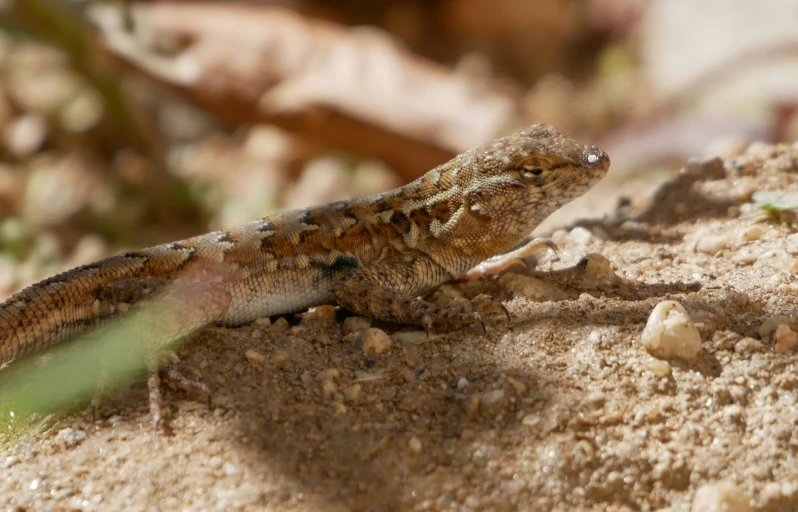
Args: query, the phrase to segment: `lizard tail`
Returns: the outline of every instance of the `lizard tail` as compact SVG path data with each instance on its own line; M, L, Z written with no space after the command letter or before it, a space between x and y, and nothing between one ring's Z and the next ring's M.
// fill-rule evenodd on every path
M16 359L47 348L65 340L92 330L109 319L118 316L143 300L171 289L169 285L181 277L195 256L196 249L183 244L169 244L140 251L118 255L101 261L72 269L44 280L18 292L0 305L0 367ZM226 310L225 297L219 299L211 302L214 307L200 311L199 315L188 315L181 319L183 325L174 332L203 326L197 322L209 323Z

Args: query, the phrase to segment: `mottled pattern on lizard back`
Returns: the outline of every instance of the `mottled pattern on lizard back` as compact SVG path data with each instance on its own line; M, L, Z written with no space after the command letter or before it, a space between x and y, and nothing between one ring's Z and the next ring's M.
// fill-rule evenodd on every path
M607 173L609 158L598 148L581 145L552 126L536 125L466 152L399 189L369 197L280 214L231 229L121 255L59 274L23 290L0 305L0 365L84 332L156 293L167 293L172 282L201 284L188 303L182 326L217 321L226 325L240 325L261 316L281 314L336 300L353 311L395 321L421 324L428 328L439 318L445 322L466 322L476 317L471 311L436 311L416 296L464 272L487 258L511 250L553 211L586 191ZM192 316L191 301L196 301L196 315ZM205 298L213 307L201 307Z

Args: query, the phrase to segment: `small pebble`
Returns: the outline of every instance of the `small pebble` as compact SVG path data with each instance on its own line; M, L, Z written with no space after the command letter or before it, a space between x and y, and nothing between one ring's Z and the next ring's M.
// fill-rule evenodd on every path
M798 333L794 332L786 324L779 324L774 333L775 346L774 348L775 352L780 354L794 350L798 347Z
M251 333L251 337L254 339L258 339L263 338L264 334L264 332L260 329L254 329Z
M340 376L340 371L334 368L330 368L320 371L316 376L316 380L321 381L332 381L336 379Z
M489 391L481 394L480 401L481 406L486 410L490 412L495 412L503 405L506 393L503 389Z
M699 238L696 249L701 252L710 255L715 255L727 247L729 243L728 237L725 235L704 235Z
M765 320L759 328L758 333L761 339L764 339L774 333L779 325L783 324L788 325L790 320L788 317L779 315L771 317Z
M361 332L360 339L361 347L364 354L369 355L378 355L386 351L391 347L392 341L386 333L380 329L376 328L368 328Z
M322 385L322 393L325 398L331 398L337 393L338 389L337 385L331 380L325 380Z
M272 353L271 360L276 364L280 364L284 363L290 359L290 354L287 350L283 349L277 349Z
M573 243L584 246L588 245L591 240L593 235L591 231L583 227L579 226L571 230L569 234L569 237Z
M474 416L478 412L480 403L480 399L479 395L475 394L468 397L465 402L464 407L465 412L470 416Z
M740 340L735 344L734 349L735 353L744 355L762 351L764 349L764 345L761 341L748 337L747 337Z
M343 390L343 394L346 400L353 401L357 400L360 396L362 389L362 385L359 383L355 383Z
M271 335L276 335L281 333L285 331L289 326L288 321L284 317L280 317L272 324L268 331Z
M754 224L745 228L740 232L739 239L742 242L748 242L756 240L762 237L766 233L767 229L764 225L760 224Z
M367 329L371 326L371 319L365 317L355 316L345 318L343 325L343 332L345 335L361 331Z
M723 481L715 483L706 484L699 488L695 495L692 505L691 512L749 512L752 510L749 497L738 487L730 482Z
M654 358L647 362L647 367L656 377L661 378L670 377L672 369L670 363L666 361Z
M421 453L423 447L421 441L416 437L411 437L408 441L408 447L412 453L417 454Z
M701 350L701 337L694 323L682 305L674 301L662 301L654 307L641 336L640 341L652 356L662 359L678 358L686 360L696 359Z
M521 395L527 392L527 386L522 382L512 377L507 377L508 382L513 388L517 395Z
M251 363L259 365L263 365L266 361L266 357L262 354L254 350L251 349L246 351L245 356Z
M335 306L329 305L324 305L309 309L307 313L303 314L299 325L308 326L314 325L321 326L330 326L336 324L336 310Z
M466 388L468 386L469 382L466 377L462 377L457 380L456 385L457 389L461 390Z
M271 321L269 317L260 317L256 319L255 318L254 324L263 327L267 328L271 326Z

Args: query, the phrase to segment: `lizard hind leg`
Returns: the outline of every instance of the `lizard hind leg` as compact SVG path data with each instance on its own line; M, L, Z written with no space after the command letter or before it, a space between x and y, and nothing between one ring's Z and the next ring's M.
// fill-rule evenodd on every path
M343 280L336 284L333 290L339 305L356 313L385 321L423 326L428 335L432 335L437 327L448 329L470 324L479 324L485 335L487 323L485 317L493 318L497 309L509 318L506 308L497 304L486 295L480 296L471 301L464 300L441 306L427 302L421 299L386 286L375 283L365 279L356 277Z

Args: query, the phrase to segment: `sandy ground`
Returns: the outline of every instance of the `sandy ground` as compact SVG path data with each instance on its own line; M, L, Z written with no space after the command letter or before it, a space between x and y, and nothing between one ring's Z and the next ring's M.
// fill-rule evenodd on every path
M503 300L512 315L511 326L483 336L475 327L421 342L415 334L395 335L389 345L377 331L364 345L357 320L331 308L236 329L209 328L179 351L182 365L195 369L213 390L212 406L196 395L168 387L165 394L171 414L164 433L151 428L145 386L139 383L106 401L95 420L90 409L47 419L0 443L0 506L12 510L389 510L690 510L699 487L720 482L718 496L692 508L699 511L728 499L728 510L784 511L798 509L798 351L785 339L777 345L774 331L779 322L798 329L795 309L798 238L789 222L768 222L750 201L757 189L798 193L798 147L755 145L739 158L695 163L649 198L623 202L611 217L586 221L551 235L561 252L543 258L538 270L569 269L576 277L585 273L575 266L587 253L598 253L608 260L619 280L586 282L515 277L446 287L431 299L441 301L486 291ZM695 359L667 361L651 357L638 339L655 304L668 298L684 305L701 335L701 351ZM397 326L377 325L390 335L409 330Z

